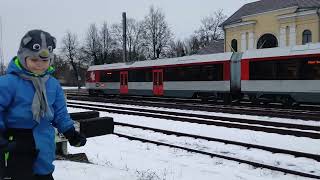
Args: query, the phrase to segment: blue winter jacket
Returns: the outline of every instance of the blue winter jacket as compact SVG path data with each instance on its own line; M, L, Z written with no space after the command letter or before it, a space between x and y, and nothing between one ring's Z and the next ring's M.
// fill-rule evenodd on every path
M56 127L60 133L64 133L69 129L73 127L73 123L67 111L65 99L63 91L59 83L55 78L51 77L46 81L46 90L49 106L54 113L53 117L49 119L45 117L41 119L39 125L33 118L31 106L35 92L34 86L31 81L25 80L19 77L16 73L21 73L30 74L20 67L17 63L17 59L15 57L9 64L6 75L0 77L0 131L4 131L6 127L11 128L17 128L32 129L36 147L39 151L38 155L33 168L35 174L39 174L42 175L52 173L54 170L54 165L52 164L55 158L55 132L54 127ZM45 73L49 74L53 72L49 70Z

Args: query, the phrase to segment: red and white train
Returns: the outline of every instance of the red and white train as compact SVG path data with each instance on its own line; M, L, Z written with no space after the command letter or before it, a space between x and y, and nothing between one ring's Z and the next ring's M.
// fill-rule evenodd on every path
M320 103L320 43L283 48L276 48L253 50L247 51L243 53L225 53L205 55L197 55L174 58L123 63L110 64L90 66L87 73L86 87L91 95L100 93L107 94L157 96L196 98L224 99L226 101L233 99L240 99L245 97L255 102L261 101L266 102L281 102L290 105L294 103Z

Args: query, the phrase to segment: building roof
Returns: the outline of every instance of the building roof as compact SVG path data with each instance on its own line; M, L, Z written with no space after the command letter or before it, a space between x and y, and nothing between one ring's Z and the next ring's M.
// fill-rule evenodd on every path
M197 54L210 54L223 53L224 51L224 39L218 39L213 42L207 47L200 49Z
M320 0L261 0L259 1L258 1L246 4L243 6L230 17L220 25L223 26L231 24L238 22L241 22L241 17L261 13L285 8L296 7L300 9L311 8L319 8L320 6Z

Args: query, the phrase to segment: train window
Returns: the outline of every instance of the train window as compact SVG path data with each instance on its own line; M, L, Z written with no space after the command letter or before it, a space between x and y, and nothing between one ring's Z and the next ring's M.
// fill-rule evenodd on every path
M195 77L194 66L191 66L187 67L183 67L183 69L185 73L184 77L184 81L194 81L195 79Z
M277 74L276 79L283 80L295 80L299 79L299 68L300 64L299 61L295 60L292 60L288 61L278 61L277 64Z
M320 80L320 60L309 59L305 59L302 64L300 70L301 79L304 80Z
M218 81L222 81L223 79L224 71L224 67L222 63L221 64L217 64L215 65L214 74L214 79L212 80Z
M276 62L274 61L257 61L253 62L250 62L249 67L250 68L249 77L250 80L272 80L276 79Z
M153 72L153 80L154 78L153 83L154 86L157 85L158 79L158 75L157 77L158 73L157 72Z
M139 69L137 70L130 70L129 73L129 81L132 82L150 82L152 81L151 70L152 69Z
M173 73L172 68L165 68L164 71L164 81L172 81L172 77Z
M138 82L137 77L137 70L130 70L128 73L129 77L129 81L132 82Z
M165 69L164 70L164 81L179 81L179 76L177 75L178 73L178 69L174 67L170 67Z
M187 75L183 67L179 67L178 69L177 67L177 72L178 80L181 81L186 81L187 79L186 75Z
M101 74L100 78L101 82L119 82L119 72L115 71L101 71L100 74Z
M123 74L120 74L120 84L121 86L124 85Z
M303 59L299 58L301 59L280 60L268 61L264 61L250 62L250 80L316 80L320 80L320 61L307 59Z
M200 80L205 81L219 81L223 80L223 64L213 64L215 65L206 66L202 66L201 70L200 79Z
M166 68L164 72L165 81L219 81L223 80L223 64L216 64L212 65L200 66L201 65L182 67Z
M101 73L100 80L102 82L108 82L108 80L107 73L105 71L101 71L100 75Z
M163 73L161 72L158 73L159 77L159 85L163 85Z
M191 67L190 68L190 80L193 81L198 81L200 78L200 70L201 70L200 66L193 66Z
M148 82L152 82L152 73L151 69L148 69L144 70L145 77L145 81Z
M213 72L212 66L203 66L201 69L200 80L202 81L211 80L212 78L212 72L213 74L212 70Z
M124 78L124 85L128 85L128 75L127 74L123 74Z
M264 61L250 62L250 80L294 80L299 78L299 65L297 61L275 60L277 61Z

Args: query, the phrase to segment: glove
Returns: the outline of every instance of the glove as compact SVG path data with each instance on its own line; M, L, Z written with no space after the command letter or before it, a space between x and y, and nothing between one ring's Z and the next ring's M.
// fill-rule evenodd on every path
M74 127L73 127L69 129L64 133L63 133L64 135L68 140L71 146L80 147L85 145L86 143L86 137L78 132L77 131L76 132Z

